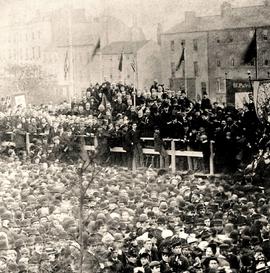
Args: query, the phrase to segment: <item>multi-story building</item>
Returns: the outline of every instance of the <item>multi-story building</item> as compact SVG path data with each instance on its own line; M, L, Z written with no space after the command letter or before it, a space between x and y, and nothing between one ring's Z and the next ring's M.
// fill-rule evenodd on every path
M109 81L116 82L122 81L128 84L134 84L137 88L141 89L150 87L154 79L161 79L160 47L156 42L147 40L133 42L131 41L118 42L114 42L104 47L101 52L102 66L101 77ZM122 71L119 70L119 64L122 53ZM133 69L131 64L135 64L135 72Z
M165 83L175 89L180 89L185 87L190 97L195 98L202 95L202 91L207 91L212 99L222 102L226 102L226 79L240 80L244 80L248 81L248 72L253 80L256 78L256 69L255 60L248 64L243 64L243 57L247 48L253 39L255 30L257 35L257 50L258 78L270 78L270 19L269 15L270 9L270 1L266 1L263 5L233 8L230 4L225 2L221 7L221 14L214 16L197 17L195 12L186 12L184 21L161 34L162 70L162 78ZM181 66L177 72L176 67L182 52L182 47L181 43L184 43L185 51L185 61Z
M145 39L142 30L135 25L129 27L120 20L110 16L104 15L94 18L87 17L85 9L76 9L62 8L48 13L37 12L33 18L25 20L10 20L9 24L1 28L0 47L0 86L3 89L0 94L6 92L7 86L11 81L6 69L9 65L22 65L29 64L38 66L43 73L54 80L49 90L44 93L44 97L39 94L33 98L29 98L27 102L38 103L54 100L56 102L66 99L70 99L74 96L80 96L85 89L92 83L100 82L103 80L101 70L102 66L100 50L93 60L90 57L99 38L101 42L101 48L115 41L121 41L140 40Z

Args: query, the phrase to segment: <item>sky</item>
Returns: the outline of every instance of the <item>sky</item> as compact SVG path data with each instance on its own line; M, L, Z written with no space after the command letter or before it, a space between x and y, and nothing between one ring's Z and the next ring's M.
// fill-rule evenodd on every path
M98 16L105 12L120 19L129 26L131 26L133 21L134 15L137 19L138 26L142 27L147 38L154 38L156 32L157 24L162 23L164 31L183 20L185 11L195 11L197 16L215 15L220 13L220 6L224 0L139 0L0 0L2 24L6 24L8 20L11 11L17 15L17 16L22 15L23 18L29 18L34 14L37 9L45 11L53 10L64 6L71 5L75 8L86 8L89 15L94 16ZM246 6L262 4L264 0L226 0L234 7Z

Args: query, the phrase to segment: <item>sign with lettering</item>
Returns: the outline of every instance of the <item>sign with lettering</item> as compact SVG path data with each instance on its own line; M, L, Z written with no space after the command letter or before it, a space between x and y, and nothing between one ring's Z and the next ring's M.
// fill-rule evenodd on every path
M227 105L229 105L233 106L237 108L242 108L245 104L250 102L250 97L249 95L253 92L251 83L247 78L246 80L240 79L234 80L230 79L226 79L226 99Z

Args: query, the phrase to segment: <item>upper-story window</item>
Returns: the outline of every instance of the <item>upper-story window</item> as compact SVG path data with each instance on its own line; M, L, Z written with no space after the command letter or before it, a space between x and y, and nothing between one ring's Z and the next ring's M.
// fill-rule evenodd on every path
M170 47L171 51L174 51L175 49L175 43L173 39L170 43Z

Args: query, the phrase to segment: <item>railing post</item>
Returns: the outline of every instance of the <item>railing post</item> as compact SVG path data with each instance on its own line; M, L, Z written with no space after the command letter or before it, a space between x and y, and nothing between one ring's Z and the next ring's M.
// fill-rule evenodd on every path
M96 135L94 135L94 144L95 150L98 146L98 140Z
M159 165L160 169L165 167L164 164L165 166L163 158L160 154L159 159Z
M176 171L176 163L175 148L175 142L172 138L171 143L171 163L172 173L175 173Z
M136 170L136 165L135 154L133 151L132 160L132 172L134 173Z
M191 157L188 156L187 158L188 166L188 170L192 170L193 166L192 167L192 162ZM191 150L189 144L187 147L187 151L190 151Z
M26 133L26 150L28 156L30 153L30 142L29 133Z
M213 145L214 141L210 141L210 160L209 158L210 163L209 161L210 167L210 175L214 175L214 152Z

